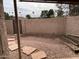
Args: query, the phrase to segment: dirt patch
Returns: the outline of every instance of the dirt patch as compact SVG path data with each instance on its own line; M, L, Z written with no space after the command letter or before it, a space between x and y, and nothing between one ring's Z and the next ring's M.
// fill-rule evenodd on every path
M68 48L64 43L63 45L63 41L60 41L62 40L57 37L51 38L38 37L34 36L28 36L26 37L21 37L21 45L24 46L31 46L37 48L37 49L45 51L48 57L45 59L52 59L65 58L72 57L79 56L79 55L76 55L70 48L69 50L69 46ZM18 51L17 50L12 52L10 50L10 57L14 57L10 59L18 59ZM31 56L26 56L26 55L22 53L22 58L25 59L31 59Z

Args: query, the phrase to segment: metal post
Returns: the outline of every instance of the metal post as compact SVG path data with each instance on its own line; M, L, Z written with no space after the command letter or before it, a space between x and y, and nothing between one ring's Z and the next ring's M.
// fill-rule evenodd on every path
M15 18L16 24L17 36L18 47L19 59L21 59L21 53L20 40L20 30L19 26L18 13L17 8L17 4L16 0L14 0L14 6Z

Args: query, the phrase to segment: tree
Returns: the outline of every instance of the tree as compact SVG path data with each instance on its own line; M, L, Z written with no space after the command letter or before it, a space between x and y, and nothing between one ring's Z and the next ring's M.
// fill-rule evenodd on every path
M54 13L53 9L50 9L48 12L47 17L49 18L53 16L54 18Z
M69 4L62 4L61 8L62 6L63 16L68 16L69 14Z
M74 5L70 4L69 7L69 15L72 16L78 16L79 14L79 5Z
M30 14L26 15L26 18L30 19L32 17L29 15Z
M58 7L57 14L57 16L63 16L64 12L62 6L62 4L57 4L56 6Z
M9 20L10 18L9 14L5 12L4 11L5 20Z
M69 14L69 4L56 4L56 5L58 9L56 12L57 12L57 16L68 16Z
M40 16L43 18L47 18L48 10L44 10L42 11Z
M63 16L63 13L65 13L61 10L57 10L57 16Z
M50 11L46 10L43 10L41 13L41 17L43 18L47 18L54 17L54 13L53 9L48 10Z

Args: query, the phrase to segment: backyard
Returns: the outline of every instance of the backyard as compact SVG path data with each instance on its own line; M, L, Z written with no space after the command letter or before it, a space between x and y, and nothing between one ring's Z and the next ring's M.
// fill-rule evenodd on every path
M39 3L37 0L37 3L35 2L36 0L34 0L34 2L27 0L30 2L25 2L25 0L2 0L0 2L0 59L67 59L79 59L79 5L78 5L74 5L78 3L79 4L79 2L76 1L76 2L65 1L66 5L65 3L64 5L64 0L61 3L59 0L55 2L54 0L50 1L44 0L43 1L46 1L43 3ZM42 2L42 0L41 1L39 2ZM23 3L21 2L23 1Z
M54 37L48 37L48 38L41 36L43 37L39 36L25 36L21 37L20 41L21 39L21 47L25 46L29 46L39 49L37 50L41 50L45 52L47 56L46 59L62 59L67 58L78 57L79 55L79 54L75 54L68 46L63 43L63 42L59 37L52 35ZM16 50L14 51L10 51L10 58L13 59L18 59L18 51ZM29 56L28 56L22 52L22 58L25 59L32 59L30 54Z

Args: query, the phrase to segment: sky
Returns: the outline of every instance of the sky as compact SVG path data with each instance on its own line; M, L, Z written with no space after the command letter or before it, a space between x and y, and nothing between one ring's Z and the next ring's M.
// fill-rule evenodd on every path
M56 4L52 3L42 3L28 2L21 2L18 0L17 0L18 14L19 18L21 16L25 17L27 14L31 15L31 17L39 17L41 13L42 10L46 10L53 9L54 11L57 10ZM4 11L10 14L10 15L14 15L14 11L13 0L3 0L4 7Z

